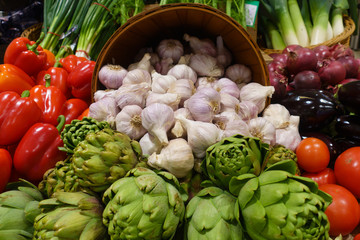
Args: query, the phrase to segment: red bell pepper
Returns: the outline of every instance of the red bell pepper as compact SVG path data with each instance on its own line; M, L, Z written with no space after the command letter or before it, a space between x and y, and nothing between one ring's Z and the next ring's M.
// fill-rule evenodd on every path
M46 49L43 49L43 50L47 56L47 59L45 64L43 68L43 70L45 70L49 69L49 68L54 66L56 62L56 58L54 54L50 51Z
M9 181L11 175L12 163L12 158L10 154L6 149L0 148L0 193L3 192L6 186Z
M54 86L50 86L50 79L47 79L46 86L41 85L37 85L30 89L30 96L37 104L42 111L41 122L48 123L52 124L56 126L58 117L61 113L63 107L66 100L65 96L60 89Z
M0 92L9 91L14 91L20 94L25 90L28 90L35 85L33 79L29 76L22 70L14 65L10 64L1 64L0 67Z
M89 108L87 108L87 110L86 108L80 116L79 115L77 119L82 120L84 116L85 117L89 117Z
M59 61L63 68L69 73L73 71L81 62L87 61L89 60L84 57L79 57L73 54L66 56L65 58L61 58L60 61Z
M21 175L22 175L29 181L36 183L42 180L44 174L48 169L53 168L58 161L64 160L68 155L64 152L59 150L58 147L63 147L63 142L60 136L60 132L63 127L65 120L64 116L60 115L58 119L59 123L57 127L51 124L45 123L36 123L28 130L19 143L14 155L13 162L15 170Z
M48 78L52 79L50 81L50 85L58 88L62 91L66 98L69 98L71 95L70 91L67 85L67 82L68 72L64 69L56 65L53 67L48 68L50 69L40 71L37 76L36 84L41 85L46 85L46 79Z
M65 102L61 115L64 115L66 120L65 123L66 124L70 124L72 120L77 119L83 112L83 111L89 107L87 103L83 100L82 99L72 98L73 99L69 99Z
M72 95L77 98L83 99L88 102L91 98L91 87L92 77L95 66L95 61L91 61L89 60L79 64L69 75L67 79L67 83L71 90Z
M11 64L15 65L20 68L30 76L36 75L39 71L43 69L45 64L46 64L47 56L42 47L39 45L44 38L44 34L41 34L40 38L35 42L28 39L29 38L21 37L15 38L8 46L5 51L4 58L4 64Z
M24 94L22 98L18 93L11 91L7 91L0 93L0 145L6 146L17 143L31 126L36 123L40 121L42 114L41 110L34 100L30 98Z

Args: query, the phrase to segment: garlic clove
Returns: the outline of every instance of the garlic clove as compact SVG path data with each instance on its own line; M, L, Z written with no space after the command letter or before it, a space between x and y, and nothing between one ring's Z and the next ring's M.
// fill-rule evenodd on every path
M149 156L154 153L160 153L160 151L162 148L162 146L159 140L155 137L148 133L146 133L139 141L140 147L141 145L142 152L144 156L148 155Z
M221 100L220 101L220 106L221 112L226 111L233 111L237 113L238 114L240 110L240 102L238 99L231 95L226 93L220 93Z
M258 111L259 113L258 107L254 102L250 101L241 101L238 106L239 106L237 113L238 113L242 120L247 121L248 121L254 118L258 117Z
M250 101L256 104L258 108L258 113L262 112L264 110L267 98L271 98L272 94L276 91L275 90L273 86L264 86L258 83L254 82L250 82L241 88L240 93L240 101Z
M116 130L123 133L127 135L132 139L138 140L147 132L145 128L142 126L141 117L142 108L137 105L127 105L117 114L115 119L116 123Z
M161 59L170 58L173 60L173 63L177 63L182 55L183 55L184 51L182 43L179 40L175 39L163 39L159 44L156 49L156 50L158 54Z
M152 82L151 76L149 72L141 69L135 69L129 71L123 80L123 85L127 85L140 84L147 83L150 87Z
M188 79L193 81L194 84L197 80L197 73L190 67L184 64L178 64L174 66L167 72L167 75L169 75L173 76L177 79Z
M107 89L105 90L97 90L94 94L94 100L95 102L98 101L103 98L107 96L112 97L114 98L116 94L116 90L112 89Z
M290 124L290 126L286 128L282 128L276 129L276 144L280 144L293 151L295 151L297 147L301 141L302 140L299 132L297 127L291 126Z
M220 36L219 35L216 39L217 56L217 62L218 64L224 66L222 67L226 67L230 65L232 61L232 56L229 50L226 48L224 46L223 38Z
M234 64L230 66L225 70L225 77L230 79L236 83L236 84L247 83L251 82L252 78L252 73L250 68L242 64Z
M122 85L116 92L115 99L117 104L121 109L128 105L137 105L141 107L141 108L145 107L145 101L147 96L150 89L150 87L147 83L143 82L142 83L136 84Z
M220 93L226 93L238 99L239 99L240 95L240 90L235 82L227 78L220 78L219 80L215 82L214 86L213 86L215 90L216 90Z
M223 76L224 72L224 68L221 66L217 64L217 62L216 58L209 55L201 54L193 54L190 59L189 66L196 72L198 76L213 77L218 78Z
M143 57L140 61L129 65L128 67L128 71L135 70L135 69L139 69L144 70L150 73L153 69L154 70L153 66L151 64L151 60L150 62L151 57L150 53L145 53Z
M218 78L212 77L199 77L196 82L195 85L197 89L203 88L206 87L210 87L215 89L215 85L218 80Z
M178 109L181 98L178 94L174 93L157 93L150 91L146 99L146 106L148 106L155 103L160 103L165 104L171 107L174 111Z
M154 65L155 67L156 72L157 72L161 74L166 75L168 72L173 66L173 59L171 58L165 58L160 60Z
M155 71L151 72L152 82L151 88L152 92L157 93L166 93L169 89L177 80L174 76L168 75L164 75L160 74Z
M180 101L179 105L182 107L184 105L184 101L185 101L191 97L195 92L196 90L193 81L188 79L180 79L176 81L169 87L168 92L169 93L174 93L178 95L180 97Z
M174 138L178 138L183 137L181 138L186 138L186 131L179 120L175 120L175 123L171 130L171 134ZM193 119L190 112L187 108L180 108L174 112L174 115L175 119L180 116L182 115L183 116L187 119L193 120Z
M212 56L212 57L216 57L217 53L217 50L215 46L214 42L209 39L199 39L199 38L194 36L190 36L190 35L185 33L183 37L185 41L189 42L190 46L190 47L194 53L206 54Z
M264 118L262 117L256 117L258 118L250 119L248 123L249 131L252 137L256 137L260 139L261 141L270 145L270 146L274 146L276 142L276 130L273 124Z
M290 124L290 113L283 105L279 104L271 104L265 108L263 112L262 116L273 124L277 129L281 128L285 128L289 126Z
M112 128L115 128L115 118L119 111L119 109L117 106L115 99L112 97L106 96L98 101L91 104L90 103L89 110L89 116L99 121L107 121Z

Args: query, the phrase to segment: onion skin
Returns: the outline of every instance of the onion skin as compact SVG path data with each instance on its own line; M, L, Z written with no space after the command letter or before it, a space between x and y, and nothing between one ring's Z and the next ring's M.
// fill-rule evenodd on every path
M329 85L334 86L345 79L346 75L346 70L342 63L338 61L328 61L324 60L321 67L319 67L318 72L320 78L322 82L325 86Z
M319 61L321 61L325 59L329 59L332 58L332 53L330 51L330 47L329 47L326 45L321 45L319 46L318 46L314 48L313 49L313 50Z
M356 61L354 57L350 56L342 56L344 57L340 57L336 60L342 63L346 70L346 78L352 78L357 77L358 73L359 73L359 69L360 65L359 65L358 61Z
M274 86L275 90L275 91L272 96L272 101L276 102L285 97L287 90L287 80L286 76L279 74L276 72L269 72L269 77L271 86Z
M296 74L293 81L293 85L295 89L320 89L322 85L320 78L317 72L308 70L304 70L306 71L302 71Z
M307 70L315 71L317 67L317 64L318 60L316 56L315 52L310 49L306 48L298 48L293 51L289 51L288 53L288 57L286 66L289 74L296 74L302 71Z
M295 44L291 44L293 45L289 45L284 48L282 52L282 54L287 54L292 51L294 51L298 49L303 48L302 46Z
M339 43L331 47L330 46L330 51L332 55L332 56L335 60L339 58L340 57L346 56L350 56L354 57L354 53L350 47L347 47Z

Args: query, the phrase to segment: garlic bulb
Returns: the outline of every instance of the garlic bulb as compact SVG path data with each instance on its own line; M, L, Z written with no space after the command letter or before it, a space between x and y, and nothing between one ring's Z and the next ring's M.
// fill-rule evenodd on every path
M141 145L142 153L143 155L147 155L149 156L154 153L160 153L160 151L162 148L162 146L159 140L155 137L148 133L146 133L139 141L140 147Z
M116 94L115 99L117 104L121 109L128 105L137 105L141 107L141 108L145 107L145 103L150 87L147 82L142 82L144 83L126 85L122 85L116 92Z
M144 70L140 69L136 69L129 71L123 80L123 85L137 84L142 83L146 83L150 86L152 81L150 73Z
M196 88L199 89L205 87L210 87L215 89L215 85L218 80L218 78L212 77L200 77L196 80L198 81L195 83Z
M221 66L217 64L217 62L216 58L209 55L201 54L196 54L191 56L189 66L196 72L198 76L219 77L223 76L224 72L224 68Z
M224 131L224 137L229 137L238 134L245 136L251 136L249 129L249 127L246 122L240 119L236 120L227 122Z
M103 98L96 102L90 104L89 109L89 116L99 121L107 121L112 128L115 128L115 120L117 113L118 115L119 110L116 103L114 98L108 96Z
M221 112L226 111L235 111L233 112L239 113L240 106L240 102L238 99L231 95L226 93L220 93L220 106Z
M162 75L158 73L155 71L154 70L151 74L152 78L152 83L151 88L152 92L157 93L166 93L170 87L170 86L174 84L177 80L174 76L168 75Z
M238 106L239 107L237 112L241 118L241 119L245 121L249 121L249 120L257 117L259 111L257 106L254 102L250 101L241 101Z
M157 93L150 91L146 99L146 106L148 106L155 103L160 103L165 104L172 108L174 111L178 109L181 98L178 94L174 93L167 93L161 94L163 93Z
M152 135L158 139L162 145L167 145L168 143L167 131L169 130L174 123L174 112L172 108L165 104L159 103L155 103L148 106L143 109L141 114L142 122L143 127Z
M302 139L297 128L293 126L288 126L290 127L280 129L276 129L276 144L280 144L289 149L293 151L295 151Z
M179 105L182 106L183 106L185 100L189 99L195 92L196 90L193 81L192 81L188 79L179 79L172 84L168 90L168 93L173 93L177 94L180 98L180 102Z
M219 80L215 82L214 86L215 90L216 90L221 93L226 93L236 98L239 98L240 94L240 90L235 82L227 78L220 78Z
M129 65L128 67L128 71L130 71L136 69L141 69L146 71L150 73L153 69L154 70L153 66L151 64L151 60L150 62L151 56L149 53L145 53L143 57L140 61Z
M274 87L272 86L264 86L258 83L254 82L251 82L241 88L240 93L240 101L251 101L255 103L257 105L258 109L258 113L262 112L264 110L267 98L272 96L272 95L275 91Z
M161 74L166 75L168 72L173 66L173 60L170 58L166 58L162 59L154 65L155 67L156 72L160 73Z
M177 64L170 69L167 74L168 75L174 76L177 79L188 79L193 81L194 84L197 80L197 75L195 71L190 67L184 64Z
M156 50L158 54L161 59L167 58L171 58L173 61L173 63L177 63L184 52L183 46L179 40L173 39L165 39L161 41L160 42Z
M193 54L191 52L190 54L186 54L180 57L178 64L182 64L189 65L191 55Z
M217 50L214 43L209 39L198 39L200 38L193 36L188 35L190 34L184 34L184 36L183 36L185 41L189 42L190 47L195 54L197 54L197 53L209 55L213 57L216 57L217 53Z
M220 112L220 102L221 98L219 93L215 90L212 88L202 88L197 91L194 95L184 102L184 106L188 109L195 120L200 121L207 122L211 122L216 114Z
M279 104L271 104L265 108L263 112L262 116L273 124L277 129L280 128L285 128L289 126L290 122L290 113L283 105Z
M127 135L131 138L137 140L141 138L146 132L146 130L142 125L141 120L141 116L142 108L136 105L127 105L117 114L115 119L116 123L116 130L123 133Z
M230 65L232 61L232 56L230 52L227 48L224 47L223 38L220 36L219 35L216 39L217 56L217 62L218 64L224 66L222 67L226 67Z
M186 131L179 120L177 120L178 117L183 116L187 119L193 120L193 119L190 112L187 108L180 108L174 112L175 122L175 123L172 129L171 130L171 134L176 138L181 138L179 137L185 138L186 136Z
M122 84L123 80L126 75L128 71L124 68L122 66L118 65L107 64L107 65L102 66L98 74L99 81L108 89L118 89Z
M105 90L97 90L94 94L94 100L95 102L98 101L103 98L107 96L111 97L115 97L116 93L116 90L112 89L107 89Z
M187 140L196 158L203 158L206 153L206 149L210 146L222 139L223 133L217 126L211 123L191 120L187 119L183 116L176 117L181 122L182 126L186 129L187 133Z
M235 64L228 67L227 68L225 72L225 76L233 81L238 84L243 83L247 83L251 82L252 78L252 76L251 69L248 67L242 64Z
M194 156L192 150L187 141L181 138L170 140L168 145L161 150L160 154L153 153L148 159L148 164L153 167L159 169L165 169L171 173L178 178L184 177L193 169L194 165Z
M249 120L248 125L251 136L259 138L262 142L266 143L272 146L275 145L276 141L276 130L273 124L264 118L262 117L259 117Z

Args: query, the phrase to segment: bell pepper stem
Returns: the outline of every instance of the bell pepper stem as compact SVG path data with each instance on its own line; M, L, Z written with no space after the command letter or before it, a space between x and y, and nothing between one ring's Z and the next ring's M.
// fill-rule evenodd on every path
M30 95L30 91L28 90L24 90L21 95L22 99L24 97L29 97Z
M66 120L64 115L59 115L57 119L58 123L58 124L56 128L58 129L58 130L60 134L62 130Z
M58 61L56 61L53 67L62 67L61 63Z
M37 40L33 45L27 44L27 49L34 52L37 56L39 53L37 49L37 48L43 40L45 36L45 33L41 32L40 36Z
M49 87L51 83L51 75L50 74L46 74L44 75L45 83L45 87Z

